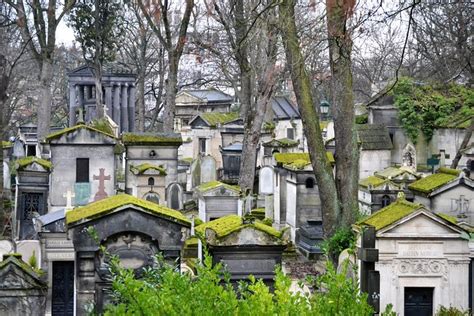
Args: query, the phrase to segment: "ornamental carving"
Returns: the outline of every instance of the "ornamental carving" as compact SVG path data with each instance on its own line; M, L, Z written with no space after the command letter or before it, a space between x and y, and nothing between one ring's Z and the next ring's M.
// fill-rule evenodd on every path
M402 260L397 262L399 263L394 262L395 268L394 270L398 272L399 275L437 275L442 276L445 281L447 281L448 271L446 260L434 259L417 259L413 260Z

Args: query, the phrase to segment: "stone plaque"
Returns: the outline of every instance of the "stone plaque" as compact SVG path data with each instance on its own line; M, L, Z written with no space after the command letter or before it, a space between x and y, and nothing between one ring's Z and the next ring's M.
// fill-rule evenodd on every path
M259 190L260 194L273 194L274 182L273 184L274 179L273 168L269 167L262 167L259 174L260 175L259 180Z
M215 159L211 156L206 156L202 158L201 163L201 183L207 183L205 182L215 181L217 178L216 169L217 171L216 163Z
M434 258L443 257L443 243L404 243L398 242L398 257L407 258Z

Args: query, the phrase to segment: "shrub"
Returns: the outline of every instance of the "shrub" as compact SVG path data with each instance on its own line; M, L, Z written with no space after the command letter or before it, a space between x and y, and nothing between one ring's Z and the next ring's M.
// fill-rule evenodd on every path
M440 306L437 312L436 311L436 316L467 316L471 315L469 310L464 310L464 311L452 306L448 307Z

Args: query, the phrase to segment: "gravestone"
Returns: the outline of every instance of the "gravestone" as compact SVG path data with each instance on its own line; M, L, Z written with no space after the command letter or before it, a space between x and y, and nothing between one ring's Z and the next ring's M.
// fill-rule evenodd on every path
M260 169L259 178L259 193L262 194L273 194L274 184L274 173L273 168L267 166Z
M168 207L169 207L176 210L181 210L183 207L183 191L181 187L178 183L173 183L169 186L168 191Z
M201 184L201 159L199 158L193 161L191 165L191 189Z
M217 178L216 170L217 170L216 160L211 156L206 156L202 158L201 163L200 183L206 183L211 181L215 181Z

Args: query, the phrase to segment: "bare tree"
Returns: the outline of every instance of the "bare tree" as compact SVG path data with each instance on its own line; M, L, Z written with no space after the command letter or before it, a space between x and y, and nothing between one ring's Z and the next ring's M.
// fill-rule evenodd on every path
M56 41L56 30L59 23L62 19L71 9L76 1L69 0L61 4L54 0L46 2L35 0L28 2L26 7L24 0L17 0L16 2L11 0L4 1L15 10L17 22L24 42L28 44L28 48L30 53L37 64L39 71L40 97L37 118L38 134L38 139L41 140L49 133L51 118L51 103L52 99L51 86L53 75L54 54Z
M179 22L173 18L177 16L178 6L173 12L171 1L165 0L138 0L138 4L149 25L156 35L167 53L168 69L168 77L166 81L166 90L165 105L163 113L163 128L165 132L172 132L174 129L175 105L175 100L177 91L179 62L181 58L187 39L187 33L191 15L194 5L194 0L186 0L185 5L184 12Z

